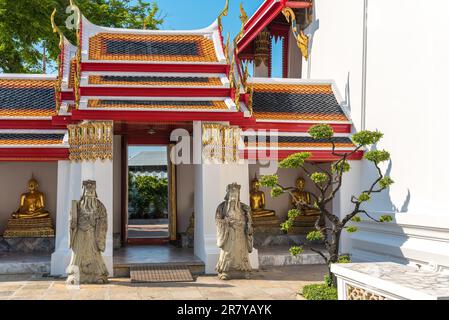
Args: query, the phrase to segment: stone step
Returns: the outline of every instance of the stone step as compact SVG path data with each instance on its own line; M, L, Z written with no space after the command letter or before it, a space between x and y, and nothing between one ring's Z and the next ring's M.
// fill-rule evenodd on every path
M4 253L0 255L0 275L28 274L49 274L51 269L51 256L48 254L34 254L12 253Z
M292 256L289 251L290 246L272 246L270 247L262 247L258 249L259 257L259 263L260 267L271 266L282 266L301 265L305 265L324 264L325 262L323 258L319 254L307 249L304 250L304 252L296 257ZM316 249L323 249L319 245Z
M299 245L305 242L305 235L297 235L283 234L277 235L262 233L254 233L254 245L256 248L270 246L286 246Z

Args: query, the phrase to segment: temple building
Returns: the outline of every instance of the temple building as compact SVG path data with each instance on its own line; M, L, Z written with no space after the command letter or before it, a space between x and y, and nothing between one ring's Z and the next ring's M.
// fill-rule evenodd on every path
M193 253L204 265L205 273L214 273L219 253L216 241L215 212L225 195L226 185L235 182L241 185L241 201L255 206L255 224L263 236L258 239L251 257L252 266L257 269L261 260L258 251L270 235L277 236L280 222L285 220L292 203L286 198L272 199L267 189L259 188L255 180L262 175L276 172L278 162L297 152L306 151L311 153L310 161L321 163L327 169L335 158L330 141L314 141L308 133L309 128L318 123L329 124L335 130L333 141L339 151L353 151L351 135L361 128L359 110L355 120L352 112L359 101L351 103L349 84L357 80L340 71L348 69L340 63L350 47L349 43L329 52L330 34L345 42L345 30L338 31L331 7L345 15L338 1L303 1L266 0L249 19L242 9L242 29L232 43L222 33L222 19L227 13L227 7L209 27L197 30L137 30L110 28L95 25L81 14L77 25L78 43L72 44L61 35L58 75L0 74L0 204L0 234L4 234L12 213L17 211L21 194L26 191L27 182L33 175L46 197L45 206L53 222L55 235L51 258L51 275L65 275L71 252L69 245L69 214L72 200L80 199L83 180L96 180L99 199L106 205L109 224L104 258L110 273L114 272L114 248L131 246L127 236L128 210L128 146L164 146L171 157L167 166L168 186L169 238L161 242L168 246L178 241L188 228L193 233ZM331 205L334 214L345 214L351 205L349 200L363 182L363 150L349 158L353 171L346 176L341 191ZM352 240L344 235L342 252L354 253L361 260L366 259L372 240L368 226ZM278 173L286 185L300 185L298 196L306 197L314 184L301 178L297 170L282 170ZM272 78L273 39L282 42L282 78ZM292 232L300 238L310 229L310 222L300 220ZM252 77L247 67L250 63L254 68ZM383 244L391 249L399 245Z

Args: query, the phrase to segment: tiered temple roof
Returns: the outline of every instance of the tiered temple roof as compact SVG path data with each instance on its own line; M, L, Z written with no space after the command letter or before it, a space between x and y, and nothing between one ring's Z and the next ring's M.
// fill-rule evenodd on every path
M82 16L79 27L79 46L75 46L62 37L58 76L34 75L0 75L0 160L56 160L68 158L67 125L86 120L113 120L119 133L129 129L128 124L145 123L185 126L193 121L218 122L228 122L245 130L275 130L280 136L276 139L273 132L248 131L244 133L245 146L242 152L245 158L258 158L281 159L297 151L312 151L312 160L323 161L333 160L332 150L350 150L354 147L350 139L352 123L333 81L314 81L295 79L254 78L240 79L244 89L237 87L238 79L243 73L234 71L224 45L219 20L205 29L178 31L118 29L96 26ZM295 10L301 10L310 1L281 1L267 0L244 26L237 45L236 67L241 71L240 61L251 59L251 44L258 32L274 19L278 19L283 8L293 4ZM307 132L310 127L318 123L326 123L331 125L336 133L335 139L326 141L313 141ZM235 98L240 90L240 100ZM361 158L360 152L353 157ZM263 156L253 151L262 151Z

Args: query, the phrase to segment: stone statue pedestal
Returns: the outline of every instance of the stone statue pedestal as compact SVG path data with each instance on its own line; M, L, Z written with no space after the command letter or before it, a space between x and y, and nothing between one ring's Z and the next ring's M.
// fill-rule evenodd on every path
M311 212L307 212L305 215L301 215L296 218L292 227L288 232L288 234L293 235L307 235L309 232L316 231L315 225L316 221L319 217L319 213L318 215L315 211ZM322 223L319 224L322 225Z
M54 252L55 246L55 238L48 237L46 238L0 238L0 253L4 252L15 253L50 253Z
M55 238L55 232L52 220L49 216L48 218L24 219L15 219L13 218L9 219L3 236L5 239L18 238Z
M281 224L280 219L275 216L263 217L259 217L252 215L253 221L253 226L255 234L260 233L266 233L272 235L279 235L284 233L281 229Z

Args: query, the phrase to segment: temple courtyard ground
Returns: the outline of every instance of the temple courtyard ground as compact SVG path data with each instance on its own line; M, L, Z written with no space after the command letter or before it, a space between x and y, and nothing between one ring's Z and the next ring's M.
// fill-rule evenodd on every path
M195 282L175 283L160 283L156 284L142 283L132 283L126 278L111 279L108 285L83 285L79 288L68 288L63 279L43 277L34 275L0 275L0 300L149 300L153 299L162 300L270 300L286 300L303 299L296 294L304 285L322 282L326 271L326 265L298 265L296 266L274 267L266 267L262 270L253 273L252 279L248 280L219 281L216 276L198 276Z

